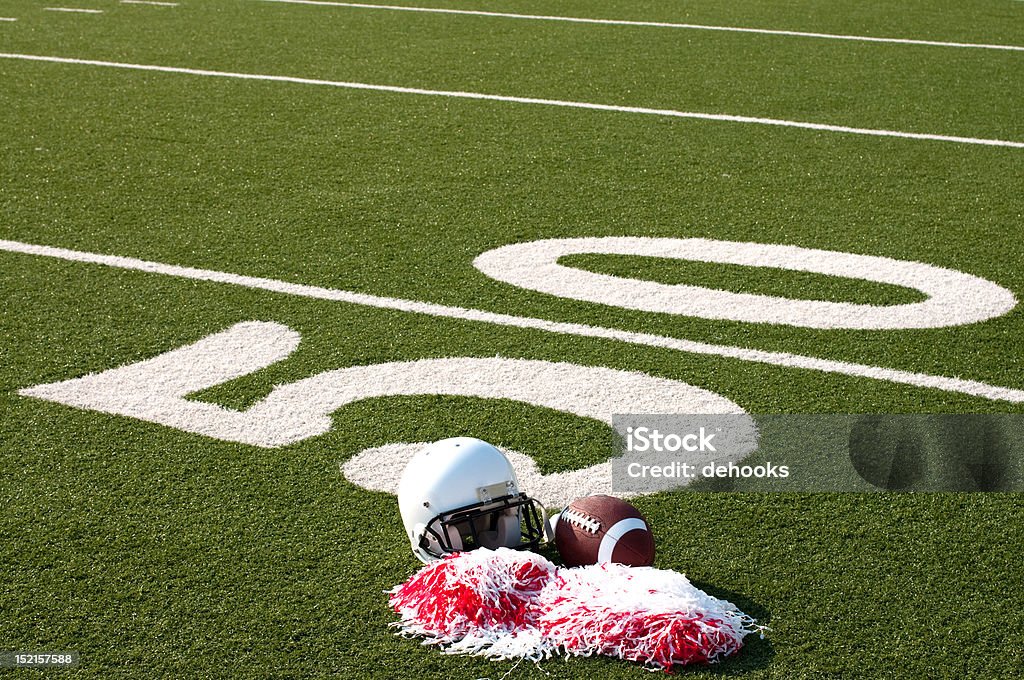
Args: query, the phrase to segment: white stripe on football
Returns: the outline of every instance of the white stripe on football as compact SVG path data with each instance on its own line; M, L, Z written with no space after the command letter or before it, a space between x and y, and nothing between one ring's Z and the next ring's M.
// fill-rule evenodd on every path
M614 562L635 566L652 566L654 558L654 540L649 527L639 510L623 500L608 495L594 495L577 499L558 515L558 521L553 523L556 546L564 562L570 567L609 562Z

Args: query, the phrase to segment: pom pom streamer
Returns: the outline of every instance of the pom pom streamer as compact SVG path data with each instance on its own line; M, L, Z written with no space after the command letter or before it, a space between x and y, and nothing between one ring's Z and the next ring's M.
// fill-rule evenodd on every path
M672 571L615 564L602 564L561 570L536 601L542 612L537 623L544 637L556 641L567 654L586 656L601 654L644 663L653 667L668 670L675 664L712 663L737 652L747 634L761 630L753 619L728 602L713 597L694 587L684 575Z
M684 575L669 570L609 564L559 569L542 557L531 552L480 548L428 564L403 584L390 591L390 604L402 619L395 624L403 633L424 638L424 644L439 644L446 653L476 655L494 659L526 659L538 661L558 653L581 656L606 655L645 664L653 670L694 663L714 663L740 650L745 635L765 630L731 603L710 596L692 585Z
M397 624L402 633L424 637L426 644L441 644L448 653L472 654L495 659L526 658L536 660L550 655L552 646L542 639L536 623L541 611L534 605L543 588L557 572L555 566L543 557L530 552L500 548L493 551L481 548L473 551L452 554L441 560L428 564L403 584L389 591L391 607L402 617Z

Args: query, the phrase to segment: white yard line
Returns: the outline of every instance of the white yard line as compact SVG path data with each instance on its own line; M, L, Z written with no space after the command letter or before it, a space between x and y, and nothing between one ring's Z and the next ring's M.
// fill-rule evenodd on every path
M77 13L98 14L103 13L103 10L95 9L61 7L44 7L43 9L47 11Z
M995 386L976 381L917 373L792 354L697 342L678 338L626 331L612 328L554 321L369 294L294 283L284 281L174 265L125 257L100 254L0 239L0 250L146 272L188 279L222 283L302 297L341 302L447 318L532 329L561 334L597 338L704 355L710 355L777 366L867 378L1009 402L1024 403L1024 390Z
M200 69L12 53L0 53L0 58L30 61L91 66L200 76L324 86L349 89L535 105L713 121L786 127L829 132L1000 147L1024 148L1024 142L1017 141L876 129L758 117L624 106L585 102L455 91L438 90L344 81L334 81L288 76L230 72Z
M18 20L17 18L4 17L0 17L0 22L14 22Z
M1024 46L996 44L985 44L867 36L741 27L663 22L602 19L548 15L538 15L441 8L337 2L318 0L261 0L265 2L363 9L461 15L527 20L622 26L663 28L731 32L837 40L908 45L1017 51L1024 51Z

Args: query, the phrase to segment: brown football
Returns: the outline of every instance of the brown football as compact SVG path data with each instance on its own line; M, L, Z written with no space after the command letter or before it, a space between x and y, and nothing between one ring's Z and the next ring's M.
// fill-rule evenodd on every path
M608 562L615 562L632 566L652 566L655 554L653 536L645 519L636 508L621 499L605 495L594 495L577 499L558 514L555 524L555 544L564 562L570 567Z

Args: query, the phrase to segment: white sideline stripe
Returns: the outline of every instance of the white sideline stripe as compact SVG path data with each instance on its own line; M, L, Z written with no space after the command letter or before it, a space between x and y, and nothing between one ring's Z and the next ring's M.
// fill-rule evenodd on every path
M103 13L103 10L95 9L78 8L56 7L45 7L44 10L49 11L61 12L78 13L83 13L96 14Z
M17 18L4 17L0 17L0 21L9 22L13 22L17 21Z
M463 320L532 329L555 333L605 339L703 355L710 355L778 366L869 378L919 387L959 393L994 400L1024 403L1024 390L990 385L982 382L898 370L793 354L706 343L611 328L533 318L341 290L136 259L5 240L0 240L0 250L160 274L188 279L223 283L284 294Z
M163 2L152 0L120 0L121 4L148 5L166 7L177 7L179 3L175 2Z
M976 145L1024 148L1024 142L863 128L726 114L716 114L559 100L456 91L449 91L342 81L333 81L298 77L218 71L199 69L14 53L0 53L0 58L53 63L82 65L202 76L326 86L349 89L526 104L692 119L767 125L873 136L949 142Z
M711 25L647 21L602 19L547 15L538 15L440 8L336 2L320 0L262 0L275 3L328 6L350 8L478 16L488 17L621 26L648 27L746 33L783 36L910 45L1018 51L1024 51L1024 46L997 44L983 44L898 38L862 36L854 35Z

